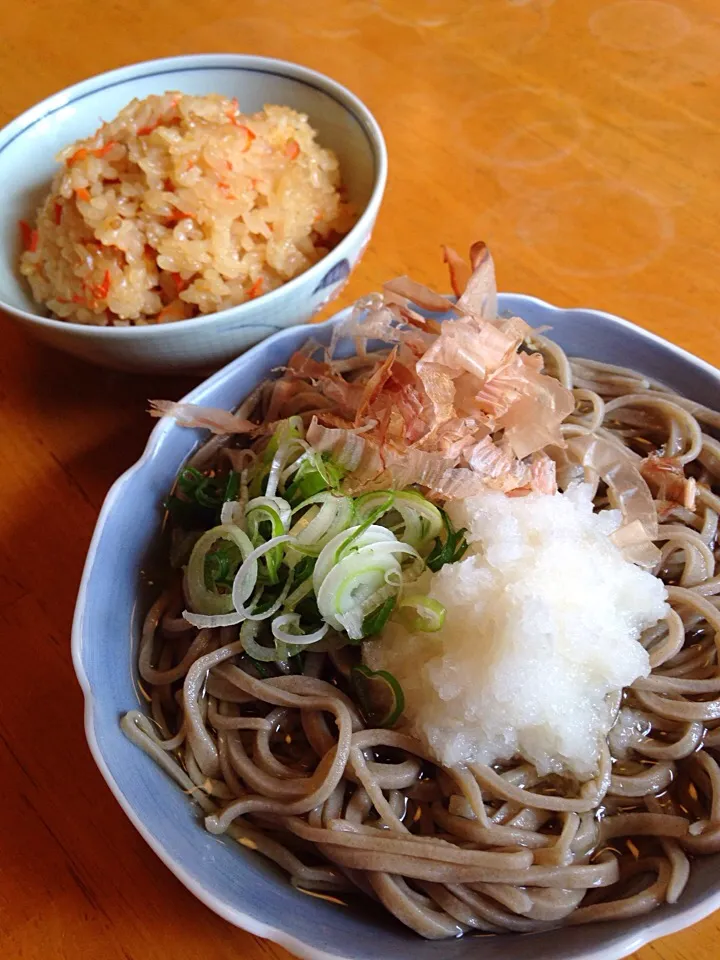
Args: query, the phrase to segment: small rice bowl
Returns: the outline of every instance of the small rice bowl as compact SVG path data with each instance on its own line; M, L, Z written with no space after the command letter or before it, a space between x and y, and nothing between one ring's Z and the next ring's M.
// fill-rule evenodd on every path
M237 102L217 95L191 96L171 92L132 102L88 139L71 144L57 157L62 164L34 224L21 223L25 248L20 261L20 272L28 279L34 299L59 319L95 325L139 325L181 320L231 307L277 288L321 259L353 224L353 213L343 197L338 160L332 151L319 146L307 116L286 107L269 105L254 115L241 115Z

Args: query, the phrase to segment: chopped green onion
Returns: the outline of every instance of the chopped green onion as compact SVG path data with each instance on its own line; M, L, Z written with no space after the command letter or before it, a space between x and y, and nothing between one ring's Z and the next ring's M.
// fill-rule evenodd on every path
M311 577L312 575L317 557L306 555L294 566L293 571L295 583L299 584Z
M188 499L193 500L203 507L211 508L218 507L222 501L222 496L219 490L217 477L208 477L195 468L187 466L179 475L177 484L179 489Z
M276 494L281 475L286 468L289 461L297 451L301 452L308 446L304 440L304 429L301 417L295 416L281 422L267 445L262 457L262 462L268 469L265 490L266 494L272 496Z
M226 478L207 476L193 467L186 467L181 471L177 481L177 488L182 496L170 495L163 503L174 522L187 529L207 528L217 523L219 510L225 500L234 499L239 488L239 476L232 470Z
M284 604L284 610L287 612L293 612L297 606L305 601L313 592L313 585L309 577L307 578L292 591L287 597Z
M302 619L312 624L322 623L323 619L320 614L314 594L309 590L307 594L295 603L294 608L300 614Z
M364 618L362 626L363 639L373 636L381 632L390 616L395 606L397 597L392 596L387 598L384 602Z
M426 564L433 572L437 572L441 567L448 563L453 563L460 560L468 548L468 544L465 535L465 529L455 531L451 522L445 511L440 510L446 531L446 538L444 543L438 537L432 550L426 559Z
M263 463L269 467L279 447L283 442L287 442L294 439L302 439L304 436L304 428L301 416L293 416L285 420L279 422L274 432L268 441L261 455Z
M215 488L209 483L198 484L194 494L195 499L200 506L216 509L220 505L222 501Z
M361 664L353 667L350 674L351 682L363 713L369 725L373 727L390 727L395 724L403 712L405 704L402 688L396 678L386 670L374 671Z
M185 584L189 609L184 613L202 626L220 626L239 623L247 655L259 663L277 660L287 672L289 660L304 646L320 641L330 627L334 646L380 634L407 586L425 566L422 558L436 539L430 558L433 564L453 561L467 548L462 533L456 534L442 512L417 490L380 490L355 498L339 493L344 470L325 452L316 451L306 440L300 417L280 422L262 453L240 472L233 470L217 473L186 466L177 480L177 495L169 500L168 509L206 532L199 537L189 557ZM443 612L427 598L412 596L401 602L402 616L415 629L440 629ZM257 624L266 619L268 627L261 632Z
M410 630L425 632L436 632L440 630L445 620L446 610L444 606L436 600L425 595L413 594L402 597L398 605L398 612L401 622Z
M223 499L225 503L238 500L238 495L240 488L240 474L233 470L228 475Z
M289 502L294 506L317 493L321 492L327 489L327 484L323 476L316 470L304 472L297 476L286 490L285 495Z
M384 490L371 492L357 498L355 505L358 518L364 519L370 516L374 518L372 522L378 522L383 515L391 510L399 513L402 519L402 531L393 524L393 530L397 529L398 539L409 544L422 553L434 538L440 535L443 528L442 512L419 492L412 490L394 491Z
M227 614L232 612L235 608L231 593L219 593L214 584L208 587L206 580L206 566L208 554L216 552L218 541L228 541L236 546L244 560L253 553L253 545L246 534L234 525L220 525L209 530L199 538L191 553L186 572L186 589L191 608L196 613L208 615Z
M218 590L221 586L227 590L231 589L235 574L242 561L242 554L236 544L229 540L218 541L211 551L206 554L205 563L205 584L210 590L213 586Z
M290 663L289 664L290 659L298 654L300 648L294 645L284 643L283 641L277 640L275 642L278 655L278 665L283 664L289 669L282 671L284 672L291 672Z
M252 660L264 663L278 661L280 657L275 646L265 646L257 642L257 637L260 631L260 624L256 621L246 620L241 624L240 631L240 640L244 651Z
M258 596L252 607L252 611L254 615L259 615L265 613L272 607L278 605L278 599L283 592L284 588L281 589L277 584L270 584L258 592ZM287 595L286 589L284 594Z
M255 498L263 495L265 488L265 484L270 472L270 464L260 465L259 466L250 483L248 488L249 498Z
M351 639L362 639L363 616L374 608L366 606L382 590L383 594L375 600L375 604L387 597L387 590L396 593L402 580L402 568L396 555L418 556L413 547L397 541L391 534L392 540L376 539L372 542L363 544L362 537L333 565L316 590L318 607L324 620L337 630L345 629ZM314 571L314 582L322 560L322 554ZM375 527L365 532L364 536L371 535L371 530L384 529Z
M313 580L315 592L319 591L323 581L337 565L337 557L338 549L358 527L354 526L343 530L326 543L317 559L313 574ZM358 536L356 540L352 539L352 546L355 551L364 546L384 541L398 543L393 533L385 528L378 526L371 526Z
M288 565L292 567L299 562L302 555L318 556L327 544L348 528L352 520L354 511L353 502L349 497L338 496L329 492L323 492L309 498L293 509L293 515L301 513L300 517L295 523L290 531L296 539L296 547L288 551L287 558Z
M186 467L180 473L177 480L177 486L180 491L189 497L193 496L196 489L199 484L204 482L207 478L198 469L191 467Z
M275 618L271 625L271 630L275 639L287 645L300 646L310 645L319 641L324 637L328 629L328 624L324 623L310 634L305 634L302 630L300 613L286 613Z
M162 503L174 523L186 530L201 530L213 525L216 520L216 509L210 509L201 506L195 501L186 500L174 495L169 495Z
M338 489L344 471L331 461L327 453L320 454L308 452L296 472L292 482L285 491L285 496L294 506L322 491Z
M259 580L258 560L281 545L288 543L294 543L294 538L288 535L283 535L271 539L252 550L245 558L235 577L232 590L232 602L237 613L244 618L250 620L259 620L266 619L274 614L283 604L292 586L292 575L287 576L278 597L267 610L263 608L262 612L257 612L255 606L259 601L263 591L262 585L256 590Z
M334 561L338 562L345 551L370 527L374 525L376 520L380 518L392 507L394 500L394 494L390 491L381 504L367 513L361 524L349 530L347 538L341 542L337 549Z
M325 452L316 457L316 468L325 479L328 487L333 489L337 489L345 474L344 468L332 460L329 453Z
M257 547L268 541L281 536L285 533L285 528L278 512L267 502L253 504L252 500L246 513L246 520L249 534L253 545ZM284 550L280 545L265 553L265 564L269 583L273 584L278 582L279 569L282 562ZM269 536L263 536L262 525L269 523Z

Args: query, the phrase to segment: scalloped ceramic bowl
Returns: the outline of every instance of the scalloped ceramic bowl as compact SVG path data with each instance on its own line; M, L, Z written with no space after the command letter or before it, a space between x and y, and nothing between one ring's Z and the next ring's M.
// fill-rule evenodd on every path
M6 186L0 211L0 307L37 339L86 360L122 370L168 372L215 369L271 333L307 321L338 293L368 244L381 202L387 175L387 154L381 130L367 107L340 83L310 69L284 61L247 55L210 54L169 58L136 64L88 79L54 95L31 108L0 131L0 182ZM109 120L132 99L162 93L171 88L194 94L218 93L238 98L243 110L253 113L267 103L287 105L307 114L323 145L333 149L338 156L348 196L360 214L357 223L332 251L303 273L276 290L239 306L182 322L132 327L103 327L70 323L51 318L30 296L29 289L19 273L20 238L17 224L20 219L32 219L57 167L55 156L65 145L96 131L100 117Z
M158 534L161 518L160 502L202 433L163 420L154 428L142 459L118 480L105 500L89 552L78 599L73 632L73 661L86 698L86 732L95 760L122 808L153 849L184 884L212 910L243 929L275 941L302 958L320 960L430 960L619 960L654 939L692 924L720 906L720 856L699 859L693 864L690 882L679 903L635 919L524 936L470 937L453 941L425 942L368 902L364 908L344 908L297 892L277 868L253 852L207 834L191 802L161 770L120 732L119 719L125 711L138 705L134 674L136 643L144 610L138 601L140 572ZM593 310L562 310L530 297L507 295L500 297L500 308L521 316L534 326L550 324L553 336L569 353L633 366L708 405L718 404L720 373L706 363L626 321ZM231 409L304 341L309 331L295 328L273 335L214 375L185 398L191 401ZM313 337L327 341L333 320L312 328Z

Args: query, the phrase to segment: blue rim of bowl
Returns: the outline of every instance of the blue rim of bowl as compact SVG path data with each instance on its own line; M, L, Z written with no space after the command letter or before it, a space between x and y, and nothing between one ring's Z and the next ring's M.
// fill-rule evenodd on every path
M94 94L131 81L183 72L218 70L249 72L291 79L326 95L350 113L364 132L372 151L374 163L374 175L371 195L357 222L332 250L309 268L280 287L254 300L224 310L182 321L183 329L194 329L210 319L237 318L244 308L266 302L271 304L285 294L291 294L300 280L314 280L321 283L330 258L348 258L352 244L359 235L368 234L377 215L386 185L388 165L386 144L379 124L367 106L344 85L313 69L290 61L246 54L193 54L139 62L88 78L52 95L25 111L0 130L0 153L36 124L65 107ZM119 327L72 324L73 331L80 335L116 338L148 335L159 328L153 324ZM28 312L0 301L0 308L17 317L50 328L67 327L69 322ZM168 324L166 329L172 329L175 324Z
M304 960L347 960L347 955L331 954L312 946L281 929L268 925L207 891L191 874L153 835L124 797L121 789L106 763L95 733L95 696L84 666L84 622L88 583L105 524L126 484L154 458L166 433L176 428L173 420L161 419L151 432L141 457L116 480L108 492L101 508L85 562L73 619L71 646L73 666L85 700L85 734L94 760L121 808L151 848L178 879L204 904L225 920L252 934L270 939ZM720 907L720 884L699 903L673 916L654 919L649 914L642 927L625 935L615 942L575 955L575 960L620 960L659 938L678 932L702 920ZM600 310L585 308L561 308L535 297L521 294L502 294L500 305L510 299L517 314L522 315L521 304L533 305L552 317L559 313L571 316L588 315L616 326L631 330L641 339L670 349L677 357L702 369L716 379L720 389L720 370L669 341L624 319ZM180 402L202 401L209 387L231 376L237 360L233 360L187 394ZM254 351L264 349L270 338L278 341L295 335L297 329L291 326L274 334L245 353L241 359L246 363ZM351 312L349 306L322 323L313 325L314 330L328 330Z

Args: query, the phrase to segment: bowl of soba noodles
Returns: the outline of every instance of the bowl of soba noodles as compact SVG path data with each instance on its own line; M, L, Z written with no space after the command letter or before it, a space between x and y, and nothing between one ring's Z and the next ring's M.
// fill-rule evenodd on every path
M466 260L445 249L454 296L446 297L402 276L322 325L284 330L232 362L177 404L153 398L149 411L160 419L139 462L117 481L104 504L87 560L74 621L73 658L86 698L86 731L95 759L120 804L149 844L190 890L222 917L305 958L457 960L620 959L645 943L693 923L720 906L720 670L716 645L720 634L720 412L720 372L628 321L588 309L563 310L528 296L496 294L494 266L486 244L476 243Z

